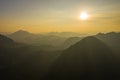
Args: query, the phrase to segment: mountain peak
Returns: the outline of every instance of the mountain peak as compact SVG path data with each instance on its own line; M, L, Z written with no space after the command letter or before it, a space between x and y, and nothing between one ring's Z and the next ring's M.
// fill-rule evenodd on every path
M110 48L105 44L101 41L95 37L89 36L91 37L87 37L81 40L77 43L72 46L63 52L63 54L61 54L54 64L53 63L52 69L50 73L50 77L53 78L55 77L56 80L59 78L61 78L61 80L66 78L66 79L70 80L68 79L72 79L74 80L75 78L77 79L88 78L88 77L90 78L97 74L98 75L103 78L104 74L108 74L108 66L110 71L111 70L114 68L111 67L113 64L114 59L111 57L113 54ZM95 80L97 80L96 78Z
M9 35L12 36L16 36L14 37L18 36L16 37L27 36L33 36L33 34L23 30L19 30L15 32Z
M23 30L19 30L13 33L14 34L29 34L29 32Z
M69 48L75 47L79 48L81 46L86 47L84 48L90 47L94 47L92 46L96 47L95 46L103 44L101 45L105 45L102 41L95 37L91 36L90 36L88 37L87 37L83 39L74 45Z

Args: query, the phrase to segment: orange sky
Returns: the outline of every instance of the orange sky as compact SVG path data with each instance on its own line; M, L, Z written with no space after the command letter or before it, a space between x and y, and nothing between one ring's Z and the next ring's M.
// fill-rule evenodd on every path
M1 11L0 18L0 32L13 32L20 29L26 30L34 33L49 32L70 32L89 33L108 32L115 31L120 32L120 10L120 1L118 0L78 0L63 0L59 1L53 0L50 1L46 0L38 0L34 1L32 0L28 0L24 1L24 0L19 1L17 0L13 2L12 1L14 0L8 1L10 0L6 0L4 1L0 1L0 4L2 4L0 10ZM79 19L80 13L80 12L84 11L87 12L90 16L88 19L83 21Z

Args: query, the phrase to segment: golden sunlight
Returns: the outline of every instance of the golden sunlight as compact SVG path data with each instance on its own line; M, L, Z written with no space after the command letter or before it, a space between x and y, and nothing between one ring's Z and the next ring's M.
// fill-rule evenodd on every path
M87 12L81 12L80 15L80 19L83 20L87 20L89 16Z

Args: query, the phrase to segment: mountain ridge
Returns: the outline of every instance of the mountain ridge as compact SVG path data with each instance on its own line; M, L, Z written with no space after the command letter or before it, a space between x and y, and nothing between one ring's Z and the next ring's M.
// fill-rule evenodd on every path
M59 80L66 79L73 79L71 80L78 79L92 79L97 80L95 79L111 78L109 77L110 75L113 76L114 74L114 65L113 65L115 60L114 57L112 50L110 49L108 45L106 45L106 44L95 37L91 36L90 36L83 39L77 43L73 45L62 53L59 57L54 63L48 76L52 79L61 79ZM108 75L105 75L106 74Z

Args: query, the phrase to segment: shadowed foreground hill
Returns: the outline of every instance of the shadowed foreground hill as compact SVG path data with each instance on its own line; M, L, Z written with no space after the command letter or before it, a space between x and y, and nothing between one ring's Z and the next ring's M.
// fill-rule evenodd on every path
M46 50L50 48L47 47L33 46L15 42L11 39L5 36L1 35L0 36L0 80L44 80L43 77L47 78L45 80L90 80L88 79L97 80L119 80L120 72L119 68L120 68L119 52L114 50L115 49L117 49L112 44L116 43L115 44L115 46L119 46L119 36L115 36L118 34L116 34L112 37L105 35L101 35L105 37L88 37L81 40L72 44L74 46L69 47L67 50L63 51L50 51ZM72 38L72 39L70 42L70 43L75 41L79 39L80 38ZM110 41L107 43L105 42ZM119 49L119 47L117 48L118 49ZM117 54L115 53L118 52ZM47 73L47 77L46 75Z
M107 79L105 80L111 79L115 80L114 79L119 77L119 70L116 70L118 66L116 64L114 55L112 51L108 46L98 39L94 37L89 37L82 39L82 40L69 48L63 52L63 54L57 59L53 65L53 66L49 74L48 79L57 80L74 80L83 79L81 80L91 79L98 80L102 80Z
M28 45L20 43L17 43L15 42L11 39L5 36L1 35L0 36L0 80L40 80L41 77L46 74L49 68L54 60L60 53L59 51L52 52L52 51L50 52L42 50L41 50L39 46L37 47L35 47Z

